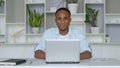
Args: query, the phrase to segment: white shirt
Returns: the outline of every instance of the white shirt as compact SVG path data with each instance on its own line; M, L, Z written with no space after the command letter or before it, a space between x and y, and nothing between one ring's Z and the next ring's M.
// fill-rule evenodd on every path
M56 38L59 39L70 39L69 35L68 34L66 35L60 35Z

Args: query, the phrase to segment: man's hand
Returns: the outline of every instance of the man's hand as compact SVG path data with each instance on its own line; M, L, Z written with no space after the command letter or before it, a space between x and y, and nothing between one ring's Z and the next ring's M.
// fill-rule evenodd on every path
M45 59L45 52L41 51L42 50L37 50L35 53L34 57L40 59Z
M88 51L86 51L80 54L80 58L81 60L86 59L88 59L92 57L91 53Z

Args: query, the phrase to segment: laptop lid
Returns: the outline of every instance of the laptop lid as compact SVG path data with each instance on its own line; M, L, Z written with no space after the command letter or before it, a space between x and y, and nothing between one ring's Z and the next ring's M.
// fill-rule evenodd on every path
M79 63L80 57L80 40L76 39L48 39L45 41L46 49L46 62L49 63Z

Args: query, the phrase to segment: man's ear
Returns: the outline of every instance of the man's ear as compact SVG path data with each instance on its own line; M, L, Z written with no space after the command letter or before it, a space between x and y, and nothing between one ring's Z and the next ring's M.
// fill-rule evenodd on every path
M56 17L54 20L56 24Z
M72 19L70 16L70 21L71 23Z

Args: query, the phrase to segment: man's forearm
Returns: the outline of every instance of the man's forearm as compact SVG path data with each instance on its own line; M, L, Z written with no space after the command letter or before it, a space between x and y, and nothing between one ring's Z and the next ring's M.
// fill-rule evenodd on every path
M42 50L37 50L35 53L34 57L40 59L45 59L45 52L41 51Z
M88 51L86 51L80 54L80 58L81 60L86 59L88 59L92 57L91 53Z

